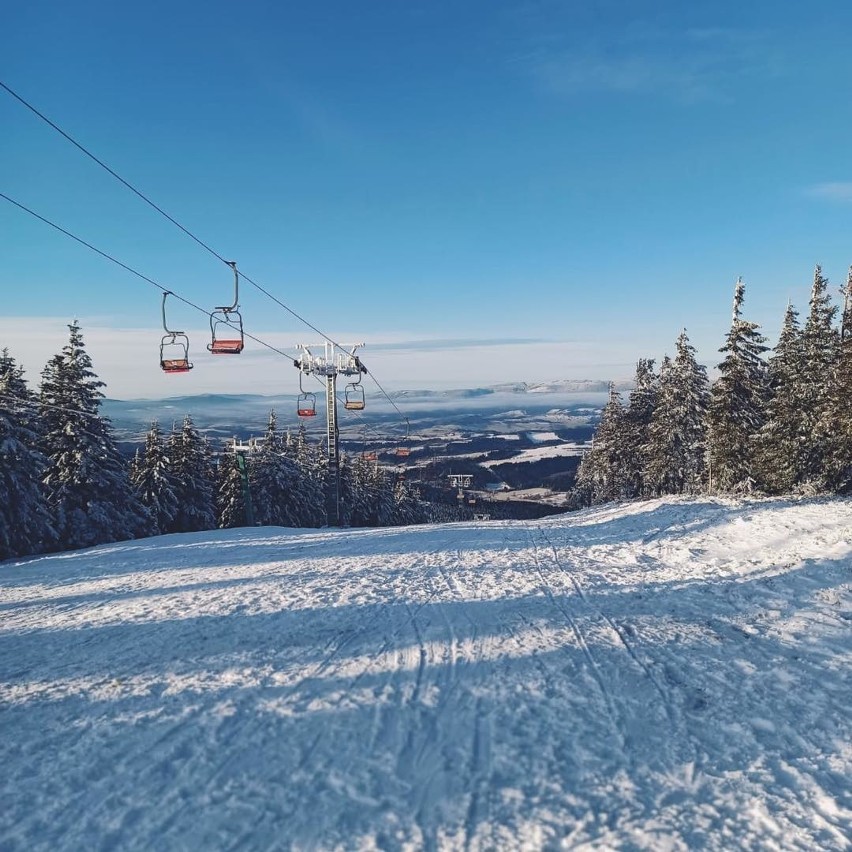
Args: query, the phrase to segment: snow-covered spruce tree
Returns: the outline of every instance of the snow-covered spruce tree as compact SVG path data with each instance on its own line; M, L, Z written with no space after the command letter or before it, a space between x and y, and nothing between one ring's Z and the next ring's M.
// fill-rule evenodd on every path
M341 526L374 526L374 507L376 499L369 469L370 464L360 455L345 455L341 457L340 474L340 495L339 518Z
M420 499L419 492L411 488L403 481L396 481L393 492L394 503L392 525L407 525L418 524L427 522L429 515L429 506Z
M308 441L304 426L300 425L297 435L293 438L288 438L290 445L287 452L295 461L300 472L300 481L298 508L300 521L299 526L306 527L320 527L327 524L326 497L328 491L326 482L328 469L327 460L323 451L317 446Z
M50 360L43 371L40 397L42 432L41 445L48 462L43 479L54 518L59 547L69 549L133 538L150 533L151 523L146 511L136 498L130 483L127 464L121 456L112 435L110 422L99 414L103 384L93 372L91 359L85 350L81 330L76 321L69 326L69 342L60 353Z
M768 397L767 365L762 354L768 350L758 324L742 319L742 311L745 289L742 279L738 278L735 286L731 326L724 346L719 350L725 357L718 366L719 378L712 384L708 414L707 455L708 481L711 488L724 492L750 492L755 484L753 459L755 450L754 438L765 422Z
M356 481L356 476L353 466L356 461L346 454L341 454L339 469L340 482L338 516L340 526L347 527L353 525L353 514L361 500L359 485ZM354 524L360 526L364 524Z
M39 437L35 429L34 403L35 396L28 387L21 368L17 365L6 348L0 355L0 560L44 551L49 548L55 537L42 480L47 461L38 448Z
M237 454L226 451L219 455L218 478L216 496L217 524L219 528L247 527L247 523L243 474L239 467Z
M137 455L131 466L130 478L139 500L148 510L154 526L153 534L161 534L170 531L178 510L178 503L165 444L158 422L154 420L147 435L143 451Z
M629 396L629 401L624 417L624 440L623 449L624 461L625 495L631 498L639 497L646 494L645 475L648 459L649 431L658 396L658 379L654 372L654 359L638 359L633 389Z
M385 469L358 454L348 466L349 470L347 493L349 516L348 521L353 526L385 526L391 524L393 509L393 484Z
M838 357L830 385L827 407L827 416L823 422L827 452L824 471L827 486L833 491L846 494L852 492L852 266L850 268L845 287Z
M396 500L395 495L397 486L404 487L398 472L374 464L369 471L370 483L370 491L375 495L373 505L371 521L374 526L389 526L395 523Z
M578 469L576 484L577 491L585 496L587 502L591 505L622 499L627 491L625 456L625 417L620 395L610 383L609 399L602 412L601 418L592 440L592 446L584 455Z
M764 425L755 437L754 458L754 475L759 489L771 494L789 493L801 479L804 466L804 452L806 424L800 401L800 388L805 367L803 340L796 309L790 303L786 310L779 339L768 362L767 370L769 394Z
M284 440L278 430L276 413L271 410L261 449L249 458L249 475L252 486L252 501L256 523L260 525L268 525L293 527L299 524L299 509L298 496L300 481L300 472L295 462L285 454Z
M676 341L676 354L674 360L664 359L661 369L658 401L649 431L648 466L646 470L646 482L651 492L656 494L679 493L699 493L704 485L706 438L706 415L709 399L708 381L705 368L696 362L694 350L684 330Z
M829 453L828 439L832 426L829 420L831 379L837 360L839 345L839 335L833 324L837 308L831 304L827 280L822 274L821 266L816 265L810 301L810 308L803 332L803 344L805 368L801 377L799 401L804 417L804 454L801 481L803 485L819 490L825 487L825 470Z
M214 476L211 451L208 443L195 427L190 415L186 415L180 429L173 431L167 443L166 452L169 460L171 480L176 500L176 513L169 527L168 532L186 532L213 529L217 526L214 493Z

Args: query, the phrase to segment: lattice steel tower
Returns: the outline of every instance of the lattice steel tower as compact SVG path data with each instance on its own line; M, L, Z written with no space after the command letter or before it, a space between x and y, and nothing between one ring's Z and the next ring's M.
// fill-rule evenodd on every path
M328 341L320 344L298 344L301 354L294 364L303 374L325 377L326 389L327 438L329 474L329 492L327 496L327 507L329 522L335 525L340 524L340 487L339 434L337 412L336 384L338 375L358 376L358 380L347 385L345 407L352 410L363 410L364 398L360 383L361 376L368 371L354 352L365 343L349 345L336 352L337 347ZM323 354L313 354L321 350Z

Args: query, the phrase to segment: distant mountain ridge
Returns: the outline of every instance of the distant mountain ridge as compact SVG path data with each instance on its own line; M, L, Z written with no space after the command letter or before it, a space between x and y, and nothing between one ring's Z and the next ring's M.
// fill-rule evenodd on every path
M499 394L534 394L553 393L558 394L607 393L611 382L604 380L563 379L549 382L526 382L504 383L482 387L451 389L405 389L387 392L393 400L425 399L467 399ZM219 404L244 403L254 401L272 403L279 401L291 401L296 394L279 395L245 394L220 394L206 393L153 399L105 399L104 404L112 408L143 407L154 405L168 405L173 408L185 403ZM632 381L620 380L612 383L617 391L625 391L632 388Z
M388 392L393 405L376 389L367 392L367 411L359 415L358 422L398 422L401 409L413 427L439 429L463 415L466 429L488 428L486 412L537 412L601 408L605 402L609 381L565 379L548 382L521 382L457 389L407 389ZM104 399L103 413L110 418L119 437L125 441L139 441L155 419L167 431L189 414L197 425L214 438L262 434L271 410L276 410L281 428L288 429L301 422L295 411L296 394L226 394L204 393L163 398L130 400ZM356 420L347 412L342 412L341 430L355 428ZM614 384L617 390L630 388L630 383L621 381ZM305 423L312 430L317 424Z

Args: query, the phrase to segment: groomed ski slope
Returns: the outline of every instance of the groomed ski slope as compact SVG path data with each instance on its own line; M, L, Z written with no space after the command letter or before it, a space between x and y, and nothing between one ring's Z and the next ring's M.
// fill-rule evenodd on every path
M491 522L381 530L290 530L271 528L174 535L0 565L0 849L350 849L850 849L852 845L852 501L738 502L669 499L596 509L534 522Z

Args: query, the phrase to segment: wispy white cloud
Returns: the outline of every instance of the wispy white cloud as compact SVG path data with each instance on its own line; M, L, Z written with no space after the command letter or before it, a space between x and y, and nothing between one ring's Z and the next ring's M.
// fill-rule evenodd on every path
M834 182L830 182L818 183L805 189L805 194L810 197L839 202L852 202L852 181L838 181Z
M363 352L364 363L385 388L451 388L484 386L506 382L535 382L566 378L587 379L627 378L631 375L636 351L642 351L635 341L598 339L563 341L528 338L475 339L435 338L426 340L399 332L379 333L372 333ZM118 399L158 398L205 393L297 394L299 375L287 359L250 341L239 357L213 356L205 350L210 330L189 326L190 358L196 366L189 374L165 375L159 368L159 346L163 329L123 328L102 318L80 317L84 340L98 377L106 383L105 394ZM7 345L18 363L24 367L31 386L37 387L41 368L68 340L67 318L0 317L0 348ZM295 351L293 335L255 330L258 337L287 353ZM353 336L333 330L331 336L340 341L354 340Z
M774 57L765 34L720 28L691 29L676 31L645 27L634 27L615 33L606 41L575 43L571 39L540 41L527 51L523 61L535 81L545 90L564 96L588 92L661 94L686 103L711 100L724 101L734 97L736 82L746 76L776 76L781 66Z

